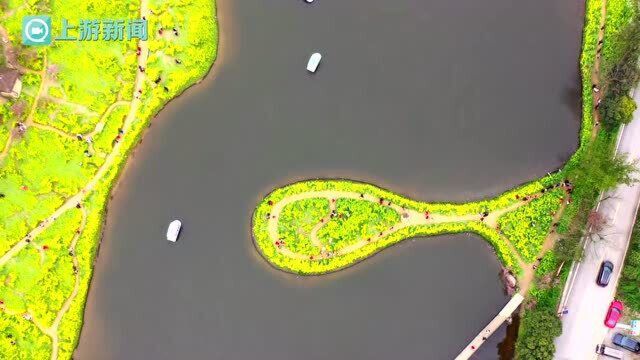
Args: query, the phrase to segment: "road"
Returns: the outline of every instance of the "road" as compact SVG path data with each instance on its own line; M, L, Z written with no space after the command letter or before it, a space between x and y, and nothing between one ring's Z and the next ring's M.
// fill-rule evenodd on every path
M609 193L611 197L600 204L598 210L608 218L610 227L602 232L609 235L604 242L586 244L584 260L575 266L574 272L567 282L569 287L565 304L568 313L562 317L563 333L556 341L556 352L555 359L564 360L577 360L596 359L595 346L607 336L608 330L603 323L608 307L613 298L633 226L640 198L640 183L633 186L620 186ZM628 154L629 159L640 159L640 110L636 110L632 122L623 129L619 139L617 152ZM602 288L596 285L595 280L601 263L605 258L615 263L614 275L608 287ZM635 91L634 98L636 103L640 103L640 91Z

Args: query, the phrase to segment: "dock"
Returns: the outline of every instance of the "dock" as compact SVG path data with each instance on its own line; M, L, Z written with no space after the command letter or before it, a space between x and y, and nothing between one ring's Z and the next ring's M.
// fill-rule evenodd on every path
M513 313L519 306L523 302L524 298L520 293L516 293L511 299L503 308L499 313L462 351L454 360L467 360L476 352L489 336L491 336L506 320L510 318Z

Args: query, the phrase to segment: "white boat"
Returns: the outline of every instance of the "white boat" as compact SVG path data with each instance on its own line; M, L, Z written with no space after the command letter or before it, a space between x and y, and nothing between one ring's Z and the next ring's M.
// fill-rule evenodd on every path
M308 3L311 3L315 0L304 0Z
M310 72L314 73L316 70L320 62L322 57L320 53L313 53L309 59L307 66L307 70Z
M180 220L174 220L169 224L167 232L167 240L172 242L176 242L178 238L181 228L182 225Z

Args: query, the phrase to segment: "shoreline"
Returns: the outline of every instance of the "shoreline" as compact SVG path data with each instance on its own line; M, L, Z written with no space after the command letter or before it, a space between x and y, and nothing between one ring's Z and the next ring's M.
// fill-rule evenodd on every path
M223 44L234 44L229 39L228 35L223 35L227 31L221 31L222 27L221 23L218 19L222 13L224 18L229 18L230 9L226 7L228 3L220 7L226 0L212 0L214 14L213 19L217 27L216 52L212 61L205 72L201 77L177 91L176 95L163 104L146 119L142 121L143 123L141 131L136 135L131 144L120 156L122 160L109 171L116 171L107 188L103 208L98 211L100 216L98 233L95 237L95 250L92 256L92 265L84 293L78 294L84 296L81 307L80 315L82 320L73 348L72 357L75 358L82 336L83 330L86 324L84 319L96 275L95 271L100 255L104 257L109 255L101 251L108 224L109 214L114 212L111 208L111 203L116 196L122 195L121 181L125 181L126 172L131 166L135 166L135 155L153 123L161 120L173 106L180 106L180 100L200 87L207 87L213 82L220 68L228 58L234 54L233 49L230 54L222 53ZM220 8L226 10L221 13ZM97 191L91 195L97 195Z

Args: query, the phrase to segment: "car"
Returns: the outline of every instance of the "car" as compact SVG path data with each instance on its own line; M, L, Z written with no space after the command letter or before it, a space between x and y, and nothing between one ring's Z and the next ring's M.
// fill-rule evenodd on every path
M613 344L635 353L640 353L640 342L634 339L616 332L612 340Z
M624 355L623 351L607 346L603 344L600 344L596 346L596 353L601 355L605 355L607 357L617 359L623 359Z
M612 262L607 260L602 262L596 281L597 284L602 287L606 287L608 285L612 275L614 267Z
M620 301L614 300L611 304L608 310L605 320L604 324L609 328L614 328L621 317L623 309L623 305Z

